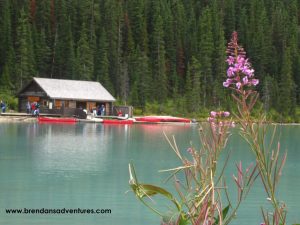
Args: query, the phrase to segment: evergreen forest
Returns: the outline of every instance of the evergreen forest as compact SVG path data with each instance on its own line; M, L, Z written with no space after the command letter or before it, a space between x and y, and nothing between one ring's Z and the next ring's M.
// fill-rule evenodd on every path
M299 39L300 9L300 1L294 0L0 0L0 95L13 96L34 77L40 77L98 81L116 97L120 104L132 105L143 112L164 113L176 115L191 115L196 112L206 112L213 109L231 109L230 92L221 85L226 78L226 46L234 30L239 33L239 43L243 46L260 82L257 88L260 94L260 106L270 114L296 121L300 103L300 43Z

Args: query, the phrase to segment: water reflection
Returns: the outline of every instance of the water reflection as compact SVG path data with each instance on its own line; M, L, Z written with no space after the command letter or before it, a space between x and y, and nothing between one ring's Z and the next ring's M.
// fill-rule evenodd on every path
M124 224L139 225L145 223L149 225L159 224L159 218L152 214L136 200L132 193L125 195L124 193L129 189L128 182L128 162L134 161L140 181L165 186L171 186L172 184L161 184L167 175L158 173L158 170L177 167L180 163L165 139L163 132L170 136L174 135L181 151L185 151L190 145L191 140L198 149L199 145L198 126L162 125L146 124L124 125L80 124L73 125L65 124L40 124L36 123L20 124L7 124L0 124L0 199L0 209L22 207L87 207L91 208L104 207L113 209L113 215L106 217L62 217L54 216L41 218L37 216L20 216L20 218L4 216L0 219L0 223L7 224L39 224L43 221L52 224ZM288 149L288 159L280 185L280 197L288 203L290 222L300 222L299 209L300 195L297 188L300 184L300 173L294 172L300 169L298 161L300 157L299 143L300 126L287 126L282 128L281 137L281 147ZM232 224L259 224L261 220L259 207L267 201L259 180L247 200L238 213L238 219ZM244 143L235 132L227 148L232 150L232 156L226 173L229 180L235 168L235 162L242 160L247 164L255 160Z
M76 175L76 172L84 173L101 172L105 172L107 168L107 164L106 157L108 149L107 146L111 139L111 135L104 129L102 125L90 124L79 124L75 126L56 124L39 124L38 128L33 127L33 129L38 129L43 138L35 138L35 146L33 149L33 162L36 170L46 174L49 173L53 173L68 177Z

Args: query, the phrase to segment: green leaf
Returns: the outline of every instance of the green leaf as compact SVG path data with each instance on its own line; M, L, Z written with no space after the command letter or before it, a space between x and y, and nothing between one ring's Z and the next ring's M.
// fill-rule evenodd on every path
M229 205L227 206L224 208L223 207L222 214L222 219L224 220L226 217L228 213L229 209ZM216 225L219 224L219 219L220 221L219 215L216 219L214 224Z
M130 178L129 183L133 191L138 198L138 199L142 200L145 197L149 197L157 194L161 194L162 195L174 203L178 211L181 212L181 207L180 205L171 193L164 189L160 187L148 184L142 184L138 183L135 171L133 164L130 163L129 166L129 172Z
M189 219L185 217L181 216L180 217L180 218L178 222L178 225L188 225L189 223Z
M169 213L164 215L162 219L162 224L169 224L184 225L188 225L189 223L189 219L186 215L186 214L178 212L169 212Z

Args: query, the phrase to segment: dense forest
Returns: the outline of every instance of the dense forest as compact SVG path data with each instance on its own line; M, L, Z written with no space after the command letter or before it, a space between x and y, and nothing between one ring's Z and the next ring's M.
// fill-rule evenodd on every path
M156 105L163 113L163 107L169 106L178 113L198 112L218 108L230 108L230 93L223 88L222 84L226 76L226 44L230 39L231 34L235 29L239 35L239 42L246 50L260 83L257 88L260 93L260 101L266 112L275 111L285 117L295 115L300 104L300 61L299 42L300 2L296 0L83 0L0 0L0 92L13 95L33 77L42 77L66 79L92 80L101 82L122 104L129 104L144 109L148 105Z

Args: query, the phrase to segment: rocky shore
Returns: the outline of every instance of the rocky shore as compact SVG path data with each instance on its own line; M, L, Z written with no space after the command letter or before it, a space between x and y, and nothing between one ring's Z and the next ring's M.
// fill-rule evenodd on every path
M13 122L36 122L37 120L37 118L36 117L20 116L1 116L0 114L0 123Z

